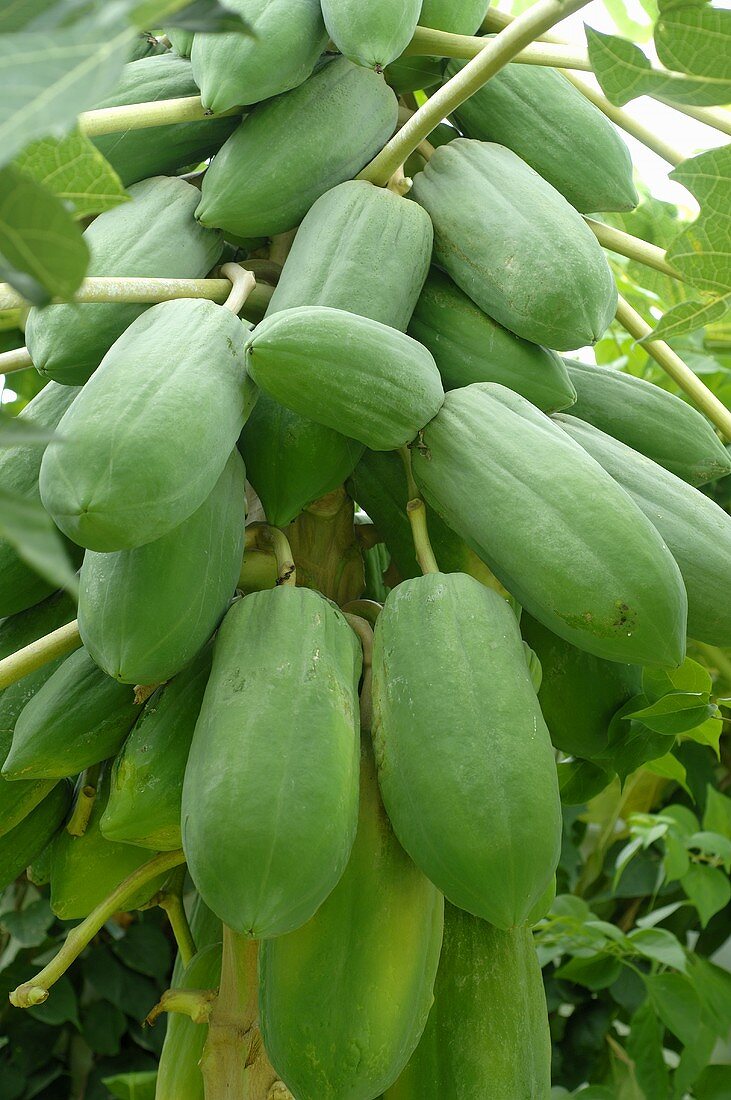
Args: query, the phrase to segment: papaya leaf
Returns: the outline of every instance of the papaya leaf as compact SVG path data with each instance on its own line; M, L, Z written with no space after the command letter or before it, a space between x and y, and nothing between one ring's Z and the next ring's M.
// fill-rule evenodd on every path
M687 967L687 960L684 950L677 938L670 932L664 929L653 928L649 929L636 929L629 933L627 938L630 942L633 949L641 955L684 973Z
M717 757L720 755L720 737L723 731L723 721L719 712L718 716L709 718L683 735L685 739L694 741L700 744L707 745L713 749Z
M724 82L727 86L727 103L731 97L728 87L731 83L731 11L713 7L707 3L699 3L693 0L680 3L676 0L660 0L659 15L654 32L654 44L660 61L666 68L709 80Z
M6 166L0 173L0 264L5 270L7 280L22 293L26 294L28 278L41 294L70 297L80 285L88 265L89 251L79 228L60 200L43 186L13 166ZM18 272L25 277L18 281Z
M677 669L669 669L645 667L642 674L642 685L644 693L651 702L655 702L663 696L671 692L698 693L710 693L712 688L712 680L708 671L697 662L687 657Z
M703 928L714 915L725 907L731 899L731 884L727 876L717 868L693 863L679 881L682 887L698 911Z
M621 106L642 95L654 95L676 103L700 106L723 105L731 98L731 84L726 80L678 75L653 69L651 62L640 49L628 40L586 27L586 31L589 59L603 92L614 105Z
M22 559L48 581L66 589L74 595L78 592L78 580L58 531L39 501L30 500L18 496L0 487L0 535L10 543Z
M682 763L671 753L652 761L647 762L643 766L645 770L662 777L670 779L677 783L689 794L691 793L686 781L686 770Z
M698 200L700 212L696 220L685 228L674 241L667 253L667 260L689 282L700 289L719 295L726 294L731 286L731 228L727 214L731 201L731 144L705 152L684 161L669 174L669 178L685 187Z
M606 771L590 761L580 759L576 759L557 765L561 798L563 805L576 805L585 804L609 784L611 777Z
M26 147L15 160L15 166L52 192L63 202L70 205L77 220L111 209L129 199L117 173L90 140L78 130L74 130L63 139L51 138L42 139Z
M709 784L706 793L706 806L703 818L703 829L717 833L731 840L731 799L726 796Z
M650 334L639 341L641 343L651 340L662 339L666 341L723 319L731 307L731 293L704 302L693 299L682 302L668 310Z
M693 729L709 718L717 717L719 713L717 706L710 702L707 693L671 692L644 708L622 715L624 721L639 720L650 729L657 733L675 736Z
M187 31L213 33L230 32L254 35L253 28L240 13L240 5L222 0L146 0L142 0L135 5L133 17L138 26L158 26L162 18L166 26L187 30Z

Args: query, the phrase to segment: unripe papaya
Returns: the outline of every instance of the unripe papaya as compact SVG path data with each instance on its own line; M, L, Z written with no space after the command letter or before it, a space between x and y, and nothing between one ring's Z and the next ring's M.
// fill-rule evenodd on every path
M410 442L420 429L436 415L444 398L439 373L431 355L421 344L399 331L374 320L329 307L315 306L284 310L264 319L246 343L246 366L255 382L280 403L333 429L339 430L375 450L391 450Z
M81 569L78 619L81 637L94 660L107 674L122 683L150 685L165 682L185 667L205 644L217 626L235 592L242 561L246 508L244 464L237 451L233 451L211 494L195 512L165 536L137 548L109 553L87 552Z
M339 50L354 63L379 72L402 53L412 38L419 19L421 0L371 0L365 5L359 0L322 0L322 9L328 33Z
M449 392L437 417L425 428L422 447L413 450L413 473L424 496L454 530L468 542L522 606L561 637L596 656L625 663L676 666L684 659L687 599L680 572L667 546L637 505L578 444L568 447L569 437L521 396L490 382Z
M454 111L456 123L466 136L488 142L496 142L514 152L567 199L578 211L631 211L640 202L634 185L630 152L618 131L608 118L559 72L552 68L515 63L505 66ZM454 58L446 68L445 79L450 79L468 63Z
M407 331L432 353L439 369L445 389L459 388L475 382L497 382L517 392L545 412L557 411L573 404L576 394L562 359L554 352L517 337L488 316L439 269L432 268L418 300Z
M64 779L53 786L43 799L19 822L15 826L0 837L0 890L4 890L11 883L35 860L46 847L60 827L66 815L71 800L72 785Z
M489 0L423 0L419 20L420 25L453 33L467 35L474 35L482 24L489 6Z
M465 574L434 573L403 582L390 592L376 625L373 655L373 735L380 790L396 835L413 860L450 901L504 929L523 922L555 872L560 851L561 812L553 750L528 671L516 618L504 598Z
M561 416L557 421L566 432L614 478L659 532L679 566L688 596L688 617L687 628L689 636L710 645L725 647L731 645L731 517L710 498L656 463L588 424L569 416Z
M180 179L157 177L135 185L129 191L131 201L100 214L83 233L91 254L87 275L94 276L196 278L204 276L218 260L223 245L220 234L202 228L192 217L200 194L195 187ZM26 326L26 341L35 366L41 375L69 385L80 385L90 377L114 343L135 319L149 310L147 305L124 302L79 305L71 303L31 309Z
M345 874L311 920L295 932L263 943L260 949L260 1018L265 1047L273 1067L298 1100L371 1100L394 1081L415 1048L427 1019L442 939L443 896L413 864L395 838L379 796L370 748L365 745L361 760L361 790L357 837Z
M551 1043L543 981L531 931L525 926L502 932L482 920L447 904L445 908L444 941L435 986L434 1002L423 1037L409 1063L395 1085L386 1092L383 1100L546 1100L551 1094Z
M310 78L296 88L254 108L220 150L204 176L197 216L203 225L218 227L243 237L271 236L293 228L300 222L315 200L335 185L354 176L388 140L396 127L398 109L395 95L381 77L351 64L345 57L327 61Z
M100 832L100 823L107 801L109 789L109 771L106 767L100 780L90 817L85 832L80 836L72 835L64 828L54 839L51 857L50 886L50 903L53 911L62 921L84 918L130 874L151 858L151 852L135 846L107 841ZM160 889L168 874L164 873L140 888L127 904L129 910L145 903Z
M607 746L609 724L615 712L632 697L641 692L642 669L636 665L603 660L573 646L523 611L520 622L521 632L540 660L543 674L538 697L554 746L566 753L587 759L603 755Z
M419 206L391 192L362 181L346 181L317 199L299 228L266 314L298 306L327 306L348 310L405 331L428 270L433 234L429 218ZM363 445L282 405L263 393L238 442L247 465L248 475L261 500L268 520L278 527L290 522L305 506L339 486L351 473L363 450Z
M215 113L223 112L235 106L254 104L296 87L309 77L328 40L319 0L234 0L230 7L244 18L249 28L246 33L200 33L196 35L190 55L194 77L199 88L203 107Z
M243 345L248 326L226 309L206 300L181 299L155 305L136 320L111 348L100 367L58 425L64 443L49 445L41 465L40 488L42 501L60 528L79 544L100 552L135 548L167 534L189 517L210 495L222 473L257 395L244 367Z
M21 558L11 543L0 537L0 617L13 615L41 601L53 591L54 587ZM0 449L0 482L4 489L28 500L40 503L38 477L44 446L33 440ZM77 388L51 382L42 389L19 414L20 422L35 425L40 428L55 429L64 413L78 394ZM74 545L67 542L67 550Z
M94 137L93 142L117 172L125 186L159 175L173 175L182 168L198 164L215 154L239 123L239 117L227 117L140 128ZM95 105L98 109L132 104L198 96L198 89L188 57L176 48L176 53L147 57L125 64L120 81L111 93ZM174 249L175 235L169 234L169 247ZM164 236L157 235L157 247L162 247ZM175 31L176 40L187 32Z
M484 312L524 339L559 350L570 350L598 341L616 312L617 290L607 260L594 234L566 199L514 153L500 145L459 138L437 149L423 170L415 176L411 194L429 213L435 228L435 260Z
M175 27L165 29L165 33L169 39L173 49L180 57L186 58L190 58L194 37L194 33L181 28Z
M128 63L134 61L150 56L167 53L169 48L165 43L161 41L151 34L146 32L136 35L133 44L129 50L126 59Z
M182 845L180 824L182 790L186 764L211 665L211 648L209 644L195 659L191 665L162 687L148 700L138 720L115 760L112 768L109 799L101 821L101 831L106 838L160 851L179 849Z
M690 404L659 386L618 370L565 359L568 372L577 394L575 403L571 406L570 415L585 421L651 459L696 488L731 473L731 457L706 418Z
M313 590L281 586L273 590L255 592L234 604L224 619L214 645L213 664L192 743L183 788L182 823L183 844L191 876L204 901L231 929L256 938L280 935L306 922L335 886L345 867L355 834L358 788L357 688L361 661L358 640L336 607Z
M173 1012L168 1015L168 1022L160 1058L155 1088L155 1100L204 1100L204 1083L199 1064L208 1034L207 1024L195 1022L183 1013ZM217 989L220 983L222 950L220 942L203 947L196 953L173 986L174 989L189 990Z
M3 778L10 780L52 778L76 775L85 768L104 760L118 751L139 713L131 688L119 684L97 666L86 649L82 647L67 657L23 709L17 720L11 749L2 767Z

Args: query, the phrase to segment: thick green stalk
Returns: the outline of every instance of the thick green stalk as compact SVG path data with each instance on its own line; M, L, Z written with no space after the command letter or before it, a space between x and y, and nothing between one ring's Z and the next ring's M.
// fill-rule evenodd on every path
M0 661L0 691L58 657L63 656L79 648L81 644L77 620L74 620L19 650Z
M462 59L470 59L478 55L484 48L488 40L484 37L461 35L419 26L404 53L408 55L448 57ZM559 67L591 72L592 68L586 53L567 45L548 43L532 43L516 54L512 60L517 63L541 66Z
M99 109L81 113L78 117L79 130L87 136L92 137L134 129L152 128L156 126L224 117L242 113L242 108L233 108L216 115L204 109L198 96L139 103Z
M665 251L658 247L611 226L588 217L584 219L603 247L631 259L639 262L672 278L683 281L682 275L673 268L667 261Z

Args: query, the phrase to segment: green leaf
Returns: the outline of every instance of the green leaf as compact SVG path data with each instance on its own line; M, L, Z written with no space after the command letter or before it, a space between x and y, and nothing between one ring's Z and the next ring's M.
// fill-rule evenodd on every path
M655 733L638 720L623 721L625 716L648 705L647 696L639 695L632 698L615 713L610 722L608 734L608 743L601 764L610 763L622 781L647 761L657 759L666 754L671 745L667 735Z
M660 14L654 30L654 41L659 60L667 68L711 81L725 82L728 86L726 103L731 101L731 12L703 3L690 2L680 3L676 0L669 4L666 0L660 7Z
M731 144L704 153L684 161L669 174L669 178L685 187L698 201L700 208L699 216L678 235L667 252L667 259L687 281L699 288L718 295L726 294L731 286L731 227L726 215L731 203Z
M84 277L89 262L89 251L79 228L60 200L44 187L10 165L0 171L0 265L7 280L26 298L28 285L36 284L34 302L39 294L47 299L54 295L65 298L72 296ZM25 277L18 281L16 273Z
M611 777L606 771L590 761L577 759L557 764L561 802L566 805L577 805L586 803L605 788L611 781Z
M102 1000L91 1003L83 1009L81 1019L81 1032L88 1046L97 1054L111 1056L118 1054L120 1050L120 1043L126 1029L126 1019L124 1015L118 1008L107 1001Z
M630 1022L630 1033L626 1041L627 1051L633 1061L636 1078L646 1097L655 1100L665 1100L669 1095L670 1082L668 1070L663 1059L662 1044L664 1029L658 1019L650 1002L646 1000L634 1014Z
M643 979L648 990L651 1002L656 1013L670 1031L685 1045L692 1044L696 1040L701 1023L701 1001L691 981L684 975L672 973L664 973L655 975L643 975Z
M713 683L710 674L703 666L690 658L686 657L682 664L676 669L668 669L645 667L642 672L642 685L643 691L650 701L654 702L670 692L699 693L711 694Z
M78 591L78 579L60 535L48 514L39 501L21 497L0 488L0 533L14 548L20 557L50 583L65 588L74 596Z
M731 87L728 81L693 77L654 70L650 61L641 50L630 41L585 27L590 62L604 94L615 106L622 106L641 95L653 95L681 104L700 106L723 105L731 99Z
M718 717L709 718L698 726L686 732L684 736L686 740L690 740L703 745L707 745L713 749L718 758L720 752L719 747L720 737L723 731L723 721L719 713Z
M110 209L129 199L117 173L90 140L77 129L62 139L45 138L31 144L20 153L14 162L16 167L51 191L63 202L71 205L78 220Z
M728 1100L731 1095L731 1065L727 1064L707 1065L695 1082L693 1090L696 1100Z
M155 1100L156 1079L157 1075L156 1071L139 1071L102 1078L102 1083L117 1100Z
M693 299L679 303L664 313L660 321L646 337L641 338L640 343L660 339L667 341L723 319L731 306L731 296L725 294L704 302Z
M692 969L691 974L696 988L704 1003L704 1022L714 1029L717 1035L725 1037L731 1024L731 973L697 954L691 955Z
M703 818L703 828L731 839L731 799L723 794L708 783L706 791L706 806Z
M668 883L682 878L690 866L690 857L684 844L672 834L668 834L665 840L665 852L663 860L664 877Z
M556 977L569 982L582 985L596 991L607 988L615 982L622 970L622 964L620 960L610 955L596 955L589 958L574 957L554 973Z
M718 708L709 702L707 694L703 693L671 692L648 706L622 715L625 721L633 718L640 721L654 732L670 736L676 736L694 728L709 718L718 715Z
M634 929L627 937L633 948L643 956L683 972L685 971L687 963L685 952L676 937L670 932L663 929L654 928L650 929Z
M663 808L662 816L670 819L674 824L674 831L683 836L688 836L699 830L699 822L697 817L688 807L681 804L672 804Z
M710 831L702 831L688 837L685 842L688 849L701 851L706 858L725 864L728 872L731 863L731 840L724 836Z
M677 782L687 793L691 793L686 781L686 769L682 764L671 752L653 761L645 762L644 770L660 776Z
M727 876L719 869L697 864L692 864L680 880L682 887L698 911L703 927L705 927L713 916L727 905L731 898L731 885Z
M160 928L154 924L141 922L131 925L125 936L112 945L112 949L125 965L147 976L164 979L172 960L169 941Z
M44 942L48 930L55 918L52 912L47 898L42 897L32 902L23 909L6 912L0 915L0 925L22 947L35 947Z
M166 6L171 13L165 15L165 25L192 31L203 31L207 33L235 32L250 35L254 34L253 27L240 15L241 5L223 0L175 0L171 3L167 0ZM135 17L139 25L157 25L157 21L154 17L150 18L152 8L161 8L160 0L143 0L136 8Z

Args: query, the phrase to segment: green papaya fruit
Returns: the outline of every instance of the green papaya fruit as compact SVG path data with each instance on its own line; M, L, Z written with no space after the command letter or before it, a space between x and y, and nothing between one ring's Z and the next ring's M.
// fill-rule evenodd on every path
M0 617L13 615L39 602L52 593L54 587L21 558L12 544L6 538L0 538ZM0 482L4 490L39 504L38 477L44 446L35 441L0 448ZM42 389L19 414L19 421L52 430L56 428L62 416L80 391L76 388L51 382ZM78 553L72 543L66 543L67 548L74 556L74 564L80 564Z
M557 422L628 494L660 534L678 564L688 596L687 630L690 637L711 645L724 647L731 645L731 517L710 498L648 458L581 420L563 415Z
M466 136L486 142L495 142L512 150L581 212L630 211L640 202L633 181L633 167L629 150L613 123L556 69L517 63L506 65L453 112L456 123ZM454 59L447 64L445 79L450 79L468 62Z
M135 549L106 553L87 552L81 570L78 620L81 637L94 660L107 674L122 683L151 685L165 682L185 667L205 644L217 626L235 592L242 562L246 508L244 463L235 449L209 496L194 513L166 535Z
M438 415L423 431L423 447L413 449L413 474L425 498L485 562L520 604L559 636L594 655L624 663L677 666L684 656L687 600L680 572L667 547L643 512L610 476L556 425L516 393L487 382L449 392Z
M504 598L463 573L433 573L403 582L390 592L376 623L373 653L373 740L382 798L397 837L418 867L432 880L451 902L505 930L524 921L554 873L560 853L561 811L553 750L531 681L516 618Z
M215 640L213 664L186 767L182 804L183 844L191 876L204 901L230 928L258 939L283 934L308 920L334 887L345 867L355 834L358 790L357 690L361 661L358 640L336 607L313 590L284 586L251 594L234 604L227 614Z
M82 647L67 657L22 710L16 723L11 749L2 767L3 778L12 780L54 778L75 775L90 766L106 759L118 751L139 713L132 690L109 677L95 663L87 650Z
M172 47L176 54L183 58L190 58L194 37L194 33L179 27L165 28L165 33L170 41Z
M79 544L100 552L132 549L164 536L194 513L210 495L222 473L256 397L256 390L245 372L243 348L248 326L226 309L206 300L181 299L156 305L136 320L114 345L58 426L63 445L51 444L45 452L40 471L40 498L60 528Z
M50 859L53 839L52 837L37 856L33 857L31 862L26 869L26 875L29 881L37 886L47 885L50 881ZM70 801L72 789L70 780L67 785Z
M195 1022L185 1014L173 1011L169 1015L163 1046L161 1051L155 1088L155 1100L204 1100L204 1081L199 1065L208 1033L207 1025ZM217 989L220 983L222 951L220 942L206 946L197 952L181 973L178 981L173 983L173 988L184 990Z
M109 790L109 769L105 768L101 777L87 827L82 836L72 835L65 829L58 833L53 842L50 876L50 905L56 916L63 920L83 919L130 874L151 858L151 852L135 846L106 840L100 830L100 821L107 802ZM141 887L127 905L129 910L144 904L161 888L167 876L167 872Z
M356 64L372 69L379 73L402 53L412 38L419 19L421 0L370 0L366 5L360 0L322 0L322 10L327 31L340 52Z
M195 187L181 179L157 177L134 185L129 192L131 201L100 214L83 233L91 254L88 276L163 277L197 278L204 276L218 260L222 247L221 235L197 225L193 216L199 194ZM81 385L91 376L114 343L134 320L151 308L143 304L127 303L74 304L70 303L31 309L26 326L26 341L35 366L41 375L68 385Z
M388 66L384 71L385 79L398 95L418 90L429 89L441 83L443 66L442 59L420 56L402 56Z
M439 269L433 268L428 276L410 321L408 332L431 352L438 366L445 389L459 388L475 382L497 382L517 392L545 412L565 409L575 401L576 394L563 361L556 353L517 337L488 316Z
M474 35L482 24L489 7L489 0L423 0L419 20L419 25L453 33L467 35Z
M636 665L603 660L575 647L548 629L524 611L520 619L521 632L540 660L543 672L538 698L554 746L566 753L586 759L603 756L608 742L609 723L618 709L642 690L642 669Z
M195 37L191 53L193 75L199 88L203 107L217 114L236 106L254 104L297 87L310 76L328 40L319 0L234 0L230 7L245 19L250 29L245 33L199 33Z
M211 665L211 645L205 647L188 668L162 687L150 698L113 764L110 783L110 796L100 824L103 835L109 840L124 842L159 851L175 850L182 846L180 822L182 790L186 764Z
M238 447L245 460L248 478L260 499L268 522L279 527L286 526L309 504L341 485L355 466L364 450L364 445L283 406L263 391L240 436Z
M5 657L72 620L75 614L75 604L65 593L56 593L41 603L0 623L0 657ZM0 762L4 762L10 750L16 722L23 709L63 661L63 657L59 657L23 677L0 693ZM10 781L0 777L0 838L6 834L23 820L54 787L57 780L36 780Z
M146 32L135 36L134 42L127 55L127 63L133 62L146 57L167 53L169 49L167 45L151 34Z
M361 792L357 836L347 868L338 885L306 924L293 933L264 942L260 948L260 1024L266 1050L274 1068L298 1100L370 1100L393 1082L415 1048L427 1019L442 939L443 896L413 864L395 838L379 797L371 751L364 745L361 761Z
M541 971L530 930L523 926L504 932L481 920L447 904L445 908L444 941L435 986L434 1003L422 1038L412 1058L394 1086L385 1093L384 1100L546 1100L551 1096L551 1040Z
M386 190L361 181L348 181L333 188L315 202L299 228L266 314L298 306L327 306L348 310L402 330L406 328L428 270L433 235L430 221L422 208ZM259 496L269 521L278 527L290 523L304 507L344 482L363 452L362 444L282 406L263 393L238 442L251 482Z
M352 474L347 486L349 494L365 511L384 540L401 578L405 579L420 576L421 570L416 559L412 532L406 509L408 498L407 485L403 464L399 456L392 452L378 452L366 450ZM487 567L467 545L444 522L431 508L428 513L429 538L437 561L444 572L464 572L493 587L496 582Z
M422 171L415 175L411 194L431 215L435 233L434 259L485 313L522 338L563 352L595 343L609 326L617 307L617 290L607 261L597 239L574 208L551 185L509 149L496 144L458 138L437 149Z
M267 317L254 331L246 343L246 366L254 381L280 403L333 429L339 430L375 450L390 450L408 443L437 413L445 396L433 356L419 343L403 333L377 321L323 305L286 309Z
M125 187L153 176L173 175L182 168L198 164L214 154L234 131L240 120L237 116L131 129L94 137L93 142L118 173ZM132 104L198 96L198 89L189 60L178 51L140 59L125 65L120 81L112 92L94 106L98 109ZM156 234L158 247L166 235L174 247L175 233L161 234Z
M656 385L634 376L614 369L565 360L568 372L577 394L575 403L571 406L570 415L585 421L651 459L696 488L731 473L731 458L707 419L687 402Z
M223 146L205 174L196 215L204 226L214 226L241 236L271 236L296 227L317 198L337 184L354 176L390 138L397 124L397 98L381 77L351 64L346 58L336 58L325 63L300 86L260 105L249 114Z
M16 879L43 851L61 826L70 805L72 790L72 785L65 780L54 785L41 801L18 823L0 837L0 892Z

